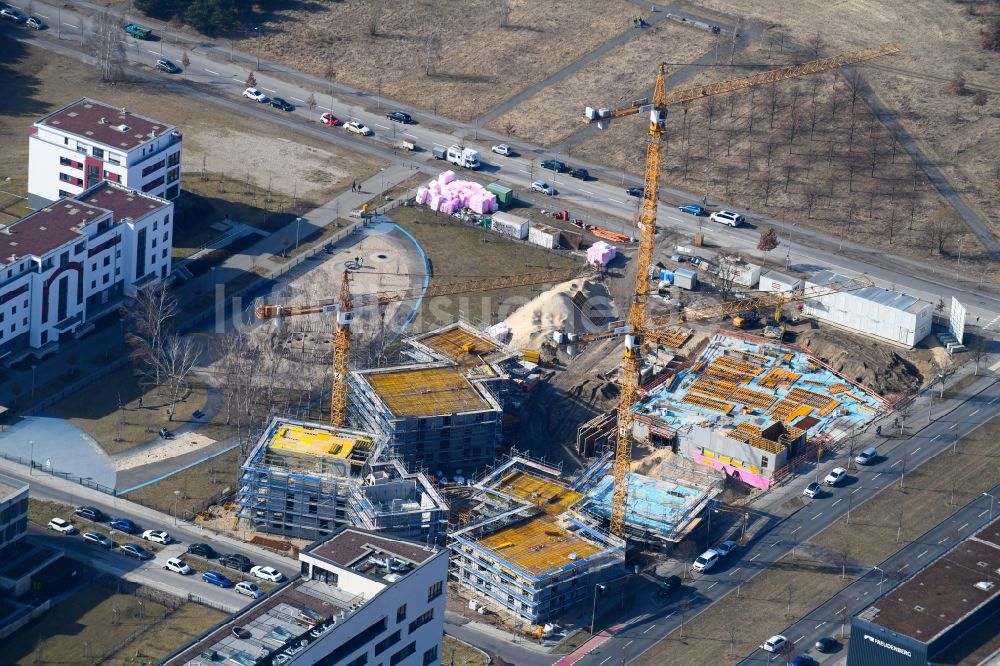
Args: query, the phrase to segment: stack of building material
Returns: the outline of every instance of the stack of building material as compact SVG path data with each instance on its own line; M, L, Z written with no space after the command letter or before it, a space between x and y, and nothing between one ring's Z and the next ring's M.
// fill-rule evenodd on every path
M603 241L598 241L591 246L587 251L587 260L589 264L597 264L606 265L616 257L616 247L609 244Z
M498 208L496 195L488 191L481 185L471 181L457 180L453 171L449 170L440 174L436 179L432 180L425 186L418 188L416 202L421 205L426 204L433 210L451 214L466 207L479 214L495 212Z

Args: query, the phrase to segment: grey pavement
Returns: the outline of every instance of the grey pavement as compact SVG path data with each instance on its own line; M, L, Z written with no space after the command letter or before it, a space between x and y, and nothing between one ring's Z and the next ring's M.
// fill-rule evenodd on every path
M8 456L23 459L26 465L31 459L39 469L35 470L35 474L45 474L45 470L70 473L81 478L90 479L109 488L115 488L116 474L110 459L97 442L85 432L68 421L44 415L24 418L0 433L0 452Z

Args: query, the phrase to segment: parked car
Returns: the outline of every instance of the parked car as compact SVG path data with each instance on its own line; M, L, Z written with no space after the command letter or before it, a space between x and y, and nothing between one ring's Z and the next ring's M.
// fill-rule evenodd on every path
M243 96L249 99L251 99L259 103L264 103L269 101L269 97L255 87L249 87L244 90Z
M848 474L846 469L839 467L834 469L825 477L824 482L826 485L833 486L837 486L845 480Z
M658 586L656 594L657 597L664 598L671 596L681 585L681 578L675 575L672 575L663 580Z
M767 652L776 653L780 652L783 649L787 642L786 636L781 635L775 635L767 639L764 643L760 645L760 648Z
M138 531L138 527L132 520L125 518L114 518L109 523L110 527L128 534L132 534Z
M252 561L244 555L236 553L221 556L219 562L224 567L241 571L249 571L253 566Z
M15 9L10 7L6 7L0 10L0 16L6 19L14 21L18 23L24 23L26 20L25 16L21 14Z
M808 655L798 655L790 661L790 666L813 666L818 663L810 656Z
M158 59L156 62L155 69L162 71L173 74L178 73L182 70L171 61L166 59Z
M47 525L48 529L56 531L66 535L71 535L77 532L75 527L66 520L58 517L53 517Z
M220 555L209 545L204 543L193 543L187 549L187 553L199 556L208 559L214 559Z
M821 492L822 487L820 483L816 482L810 482L803 491L803 495L812 498L816 498Z
M280 97L272 97L269 102L272 107L288 112L294 111L295 107L292 104Z
M560 173L565 172L569 167L563 162L559 160L545 160L541 162L541 168L551 170Z
M210 569L202 574L202 580L208 583L224 588L233 587L234 583L228 578L221 573Z
M251 575L261 579L276 583L282 581L284 577L282 573L272 567L266 566L255 566L250 569Z
M325 111L320 118L320 122L325 125L334 126L339 126L343 124L341 120L331 113Z
M569 170L569 176L585 181L589 180L590 176L588 170L584 168L574 168Z
M877 447L869 447L860 452L855 458L855 462L859 465L868 465L874 462L877 457Z
M165 427L160 429L159 436L163 439L167 440L171 440L175 438L174 433Z
M97 522L103 522L106 518L105 514L97 508L90 506L79 506L74 512L75 515Z
M686 204L678 206L678 209L683 212L696 216L702 216L706 214L705 208L698 204Z
M817 640L814 647L819 653L829 653L834 651L838 647L839 643L832 637L822 637Z
M710 216L710 220L733 227L737 227L745 222L744 216L734 212L723 210L714 212Z
M104 547L109 549L113 547L113 542L105 535L99 532L93 531L86 531L82 536L84 540L90 543Z
M171 537L166 531L149 529L143 532L141 536L143 539L149 541L163 545L169 545L171 541Z
M642 197L644 193L644 188L638 187L630 187L625 190L626 194L633 197Z
M37 30L46 30L49 26L39 18L35 16L29 16L26 21L27 26Z
M713 549L719 554L720 558L725 558L735 549L737 545L735 541L731 540L727 540L719 544Z
M127 543L122 545L120 548L121 553L126 556L135 558L143 561L153 559L154 555L142 547L136 544Z
M263 591L259 587L252 583L247 581L239 582L235 587L237 593L245 595L255 599L263 595Z
M531 183L531 189L534 191L546 194L550 196L554 196L555 192L554 188L545 181L535 181Z
M513 152L511 148L508 144L503 143L501 144L497 144L492 146L491 151L494 153L505 156L511 156Z
M177 558L169 558L164 565L164 569L183 575L187 575L193 572L193 569L185 562L181 559Z
M373 134L372 130L360 122L356 121L351 121L344 124L345 129L350 132L365 136L371 135Z
M720 558L719 554L713 549L709 549L700 555L693 563L692 568L697 572L702 573L707 571L717 564Z
M412 117L408 113L399 111L392 111L386 114L386 118L391 121L400 123L405 124L411 124L414 122Z

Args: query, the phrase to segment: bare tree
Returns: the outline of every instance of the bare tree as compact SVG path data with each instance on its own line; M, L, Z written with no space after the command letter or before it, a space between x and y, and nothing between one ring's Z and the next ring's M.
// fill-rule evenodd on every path
M370 11L368 25L368 34L373 37L379 36L379 28L385 6L384 0L370 0Z
M191 65L190 64L190 59L187 52L185 51L182 56L181 61L182 67L186 68Z
M429 77L434 75L437 61L440 49L440 37L435 33L431 32L426 35L424 43L423 55L425 75Z
M775 115L780 105L781 95L780 91L775 84L772 84L765 89L764 93L765 97L765 101L769 110L769 128L774 129L774 121Z
M950 235L956 232L961 223L961 219L955 210L949 206L943 205L937 208L931 215L929 219L929 232L928 236L932 249L936 251L939 256L943 256L945 249L945 244Z
M811 183L806 186L804 193L807 209L807 217L811 219L815 207L819 200L824 194L818 185L814 183Z
M145 288L138 290L133 305L125 311L129 330L127 341L132 349L131 358L137 362L136 371L147 385L159 385L162 380L162 356L164 343L170 333L173 318L179 310L178 302L163 282L158 282Z
M988 337L982 334L976 334L972 342L969 346L969 350L975 363L975 369L974 374L978 376L980 365L984 358L989 354L992 342Z
M516 135L516 130L515 126L512 121L508 120L503 123L502 128L505 134L508 139L512 136Z
M120 81L124 78L125 44L122 38L121 25L121 17L109 11L104 11L99 13L94 17L91 30L86 37L85 48L97 61L102 80L106 82L115 82Z
M168 391L168 420L172 420L176 403L181 396L188 383L188 378L200 359L202 350L200 345L193 336L170 335L164 342L160 356L162 368L161 373Z
M498 0L497 5L499 24L500 28L506 28L510 26L510 19L511 7L510 0Z
M763 203L764 207L768 206L769 198L778 184L777 176L773 170L768 169L761 174L759 180L760 188L764 196Z
M306 102L307 105L310 110L314 110L317 105L315 94L311 92L309 96L307 97Z

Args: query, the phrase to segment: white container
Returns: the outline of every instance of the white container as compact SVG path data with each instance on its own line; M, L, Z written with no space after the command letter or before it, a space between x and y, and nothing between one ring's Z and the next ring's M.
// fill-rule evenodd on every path
M792 277L775 271L768 271L760 274L759 285L759 290L765 292L798 293L802 288L803 282L801 279Z
M564 332L559 330L557 330L552 332L552 337L553 341L557 344L563 344L566 340L566 336Z
M500 212L492 213L492 220L491 229L495 232L522 240L528 237L528 231L530 222L525 218L507 213Z
M529 225L528 242L550 249L553 249L559 246L560 238L560 230L551 226L539 223Z
M678 269L674 271L674 286L688 290L693 290L697 288L698 280L697 274L693 271L686 269Z
M877 287L866 287L859 290L843 291L803 300L803 313L845 328L912 348L930 333L934 307L931 303L906 294ZM822 271L805 282L805 293L850 283L850 278L828 271Z
M732 261L720 260L718 274L721 278L729 280L735 285L751 288L756 286L760 279L760 266L742 261Z

